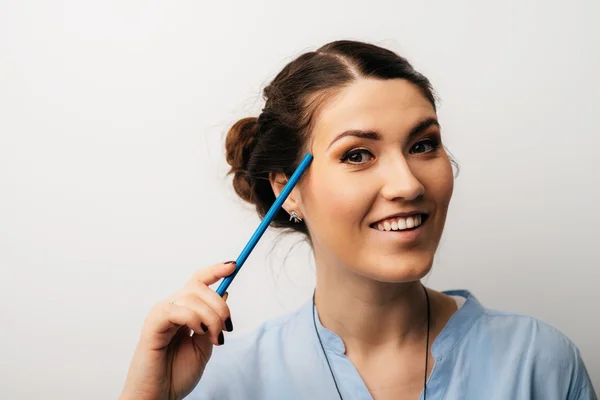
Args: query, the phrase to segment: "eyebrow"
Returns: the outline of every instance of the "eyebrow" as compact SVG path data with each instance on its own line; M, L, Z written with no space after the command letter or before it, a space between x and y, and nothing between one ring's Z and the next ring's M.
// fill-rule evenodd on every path
M377 141L382 139L382 135L376 131L370 130L348 130L339 134L332 140L327 149L327 150L337 141L345 137L350 136L371 140ZM431 126L436 126L440 129L440 124L436 118L427 118L416 125L412 128L408 135L407 139L409 140L420 134Z

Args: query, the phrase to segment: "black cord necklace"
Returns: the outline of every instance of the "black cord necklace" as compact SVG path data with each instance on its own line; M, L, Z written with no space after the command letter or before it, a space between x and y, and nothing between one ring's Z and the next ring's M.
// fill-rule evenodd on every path
M425 362L424 384L423 389L423 400L426 400L427 392L427 380L429 347L430 327L430 301L428 293L426 288L422 285L426 297L427 311L427 332L426 339ZM334 374L329 360L324 348L316 323L315 308L315 295L313 292L313 306L312 311L314 328L319 342L324 355L335 386L337 392L339 396L340 400L343 400L337 381Z

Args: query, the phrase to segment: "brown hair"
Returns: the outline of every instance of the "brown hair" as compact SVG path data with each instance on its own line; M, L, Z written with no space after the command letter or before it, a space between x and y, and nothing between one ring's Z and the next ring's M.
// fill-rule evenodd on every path
M435 108L435 99L432 87L428 79L416 71L407 60L391 51L372 44L344 40L329 43L315 51L303 54L288 64L284 68L264 90L263 94L266 104L259 116L241 119L231 127L226 138L226 158L231 167L229 173L234 175L233 184L236 193L243 199L255 205L260 218L264 217L276 198L269 179L270 173L284 173L288 178L292 174L306 150L313 116L320 106L340 88L349 84L360 77L382 79L404 79L416 85ZM279 210L270 226L286 228L308 234L305 223L288 222L289 217L285 210Z

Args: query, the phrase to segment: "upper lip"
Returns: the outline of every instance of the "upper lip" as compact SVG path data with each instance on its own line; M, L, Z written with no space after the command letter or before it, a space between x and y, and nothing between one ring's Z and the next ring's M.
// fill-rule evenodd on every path
M415 209L415 210L400 212L393 214L388 215L378 219L371 224L370 225L378 224L377 223L387 219L405 217L411 216L419 214L423 214L428 215L428 212L424 210L420 209Z

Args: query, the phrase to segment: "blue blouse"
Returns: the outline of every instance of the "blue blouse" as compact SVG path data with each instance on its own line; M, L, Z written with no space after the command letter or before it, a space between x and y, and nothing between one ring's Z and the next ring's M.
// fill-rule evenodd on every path
M449 295L466 297L464 304L450 319L432 345L432 353L435 363L427 383L427 399L494 400L538 399L543 400L598 400L577 347L557 329L531 317L488 310L469 292L457 290L444 292ZM264 323L252 333L246 336L229 338L224 346L216 347L199 384L187 398L194 400L217 399L339 399L336 388L315 331L312 317L313 305L312 299L297 311ZM317 327L343 399L371 400L372 396L352 363L345 355L344 343L339 336L323 327L317 317Z

